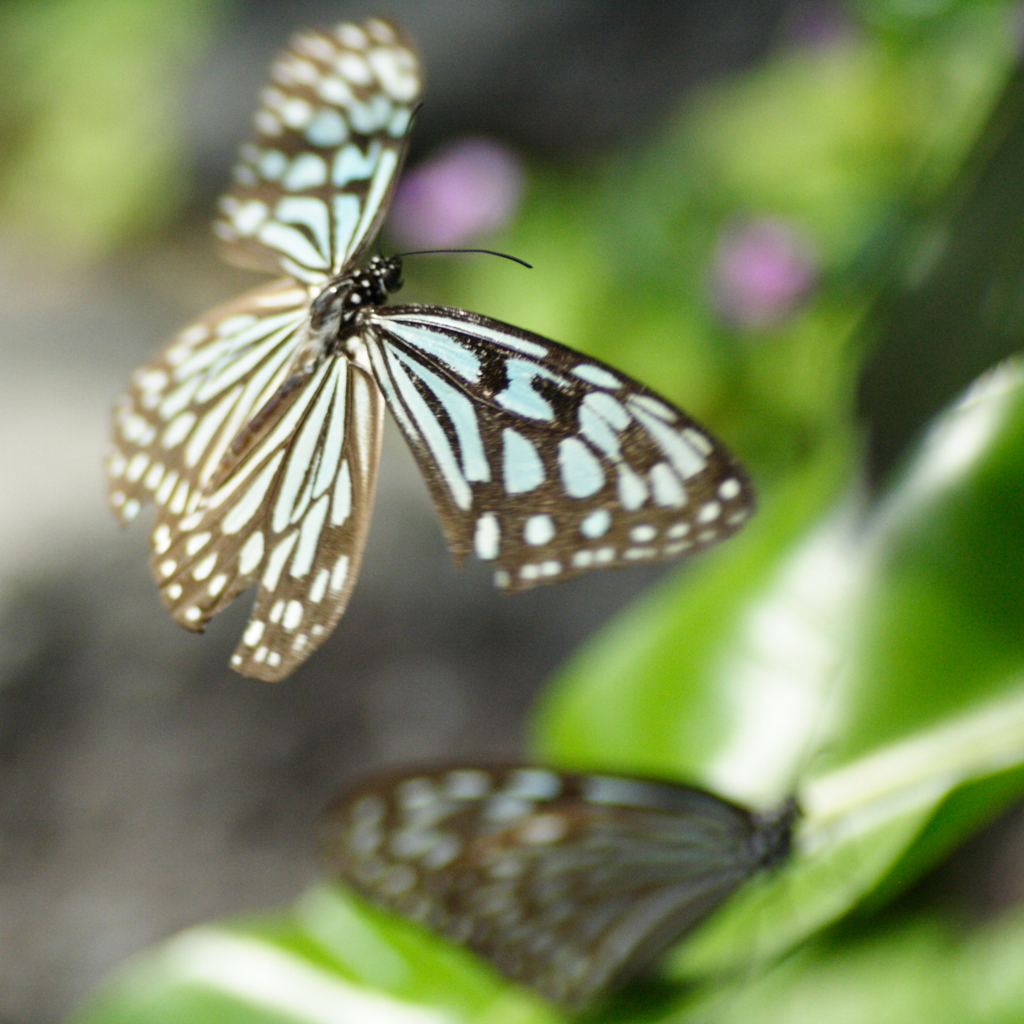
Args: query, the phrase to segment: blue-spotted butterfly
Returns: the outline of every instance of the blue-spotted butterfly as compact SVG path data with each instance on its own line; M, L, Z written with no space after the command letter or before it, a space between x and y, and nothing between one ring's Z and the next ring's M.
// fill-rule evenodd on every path
M156 359L138 369L114 412L113 441L107 464L111 508L126 523L150 500L157 508L150 564L164 604L179 624L196 631L242 591L257 583L255 607L230 664L244 675L275 681L288 675L322 643L343 613L359 570L370 517L386 403L407 440L429 487L456 560L471 552L496 564L496 585L513 591L590 569L659 560L704 547L736 531L753 510L752 491L743 470L708 432L664 399L616 370L542 337L459 308L384 304L401 283L400 259L372 257L363 269L356 264L378 231L395 186L420 90L420 68L413 49L393 24L374 19L298 34L274 65L255 118L255 140L244 146L214 228L227 260L251 269L286 275L206 314L178 335Z
M771 813L756 814L701 789L647 778L561 772L525 765L443 767L378 775L352 787L333 802L321 818L318 841L330 872L373 901L475 950L511 979L530 985L550 1000L577 1009L641 973L755 873L779 865L789 854L797 807L792 799Z

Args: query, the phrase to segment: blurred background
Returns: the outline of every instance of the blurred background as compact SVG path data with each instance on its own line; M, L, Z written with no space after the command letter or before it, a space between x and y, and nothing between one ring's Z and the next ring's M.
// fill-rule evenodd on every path
M225 667L246 617L247 595L197 637L177 628L162 610L148 575L145 522L122 534L105 512L101 467L109 407L135 367L202 310L257 283L215 259L207 221L248 125L269 60L295 28L382 13L397 19L419 44L428 82L405 178L383 238L384 248L490 244L534 263L533 272L483 257L409 259L402 301L442 301L513 321L603 358L656 387L713 428L746 462L767 501L801 474L832 490L868 444L872 479L883 481L930 416L997 357L1019 349L1024 318L1013 237L1000 249L990 233L976 242L980 260L1004 258L1001 292L984 278L991 318L970 351L914 314L894 341L877 311L897 309L941 261L944 237L932 229L949 196L968 190L979 136L994 150L1010 135L1024 17L1017 3L944 0L678 0L390 0L385 5L307 0L6 0L0 7L0 889L0 1023L42 1024L58 1020L113 964L192 922L287 902L315 876L310 822L343 778L378 764L439 757L512 755L524 749L527 713L542 683L585 638L673 567L601 573L511 598L496 593L479 564L454 569L413 461L390 425L367 557L354 599L334 637L283 685L244 681ZM1024 815L1016 809L925 883L985 913L1024 897ZM1019 226L1020 202L988 211L993 224ZM946 287L973 287L968 269Z

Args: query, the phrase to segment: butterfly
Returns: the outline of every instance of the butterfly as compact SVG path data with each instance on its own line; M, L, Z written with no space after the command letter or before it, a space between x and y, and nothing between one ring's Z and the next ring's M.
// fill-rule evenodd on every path
M155 359L139 368L114 408L112 443L106 464L110 507L125 524L149 501L157 506L150 566L164 604L177 623L196 631L250 585L258 585L254 607L230 665L244 675L275 681L288 675L325 640L344 611L360 568L374 495L385 404L396 420L427 482L452 554L460 562L468 552L496 565L496 585L514 591L595 568L649 562L700 549L735 532L754 509L751 487L742 468L704 428L651 390L610 367L533 333L465 310L429 305L384 305L401 283L401 259L376 256L358 265L384 218L405 153L422 77L415 52L396 26L374 17L361 24L299 33L274 64L255 119L255 139L242 147L231 190L221 198L214 231L229 262L283 276L207 313L176 336Z
M756 814L699 788L638 777L561 772L533 766L504 765L483 767L448 767L376 776L342 794L326 809L319 826L319 843L329 871L374 902L425 925L481 954L507 977L533 987L549 999L576 1010L641 973L755 873L777 866L789 855L797 808L793 799L768 814Z

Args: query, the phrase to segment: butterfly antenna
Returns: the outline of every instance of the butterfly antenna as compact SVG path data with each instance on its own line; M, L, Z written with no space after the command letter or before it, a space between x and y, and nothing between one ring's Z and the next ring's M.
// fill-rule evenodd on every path
M472 253L488 254L500 257L517 263L529 269L533 269L532 265L517 257L508 254L486 249L466 248L468 249L439 249L414 251L396 254L397 258L403 258L408 256L429 254Z

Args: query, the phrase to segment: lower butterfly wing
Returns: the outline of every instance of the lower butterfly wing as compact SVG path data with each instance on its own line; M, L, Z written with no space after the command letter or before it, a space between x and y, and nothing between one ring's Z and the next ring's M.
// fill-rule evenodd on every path
M776 862L788 844L790 817L769 833L749 811L695 788L641 779L579 775L536 768L509 767L453 768L378 778L341 796L326 813L321 834L324 853L333 870L371 899L475 949L509 977L532 986L551 999L572 1007L582 1007L605 989L640 972L762 866Z
M426 479L455 557L460 559L469 551L497 564L496 583L513 591L594 568L660 560L703 548L734 533L753 511L753 494L745 473L720 442L686 414L644 386L609 367L543 337L479 315L445 307L399 306L367 310L364 317L375 375Z
M216 308L178 334L157 357L134 372L129 391L118 400L113 410L113 429L106 464L109 504L122 524L134 519L143 505L153 502L171 517L193 512L233 438L280 386L308 315L310 294L292 280L281 280L257 289Z
M343 613L358 574L367 535L380 451L384 407L371 374L341 354L325 360L273 413L257 441L250 446L222 479L216 477L194 509L179 517L161 509L154 534L154 569L165 605L178 623L197 631L240 592L257 582L258 594L241 641L231 659L231 666L244 675L274 682L287 676L325 640Z

